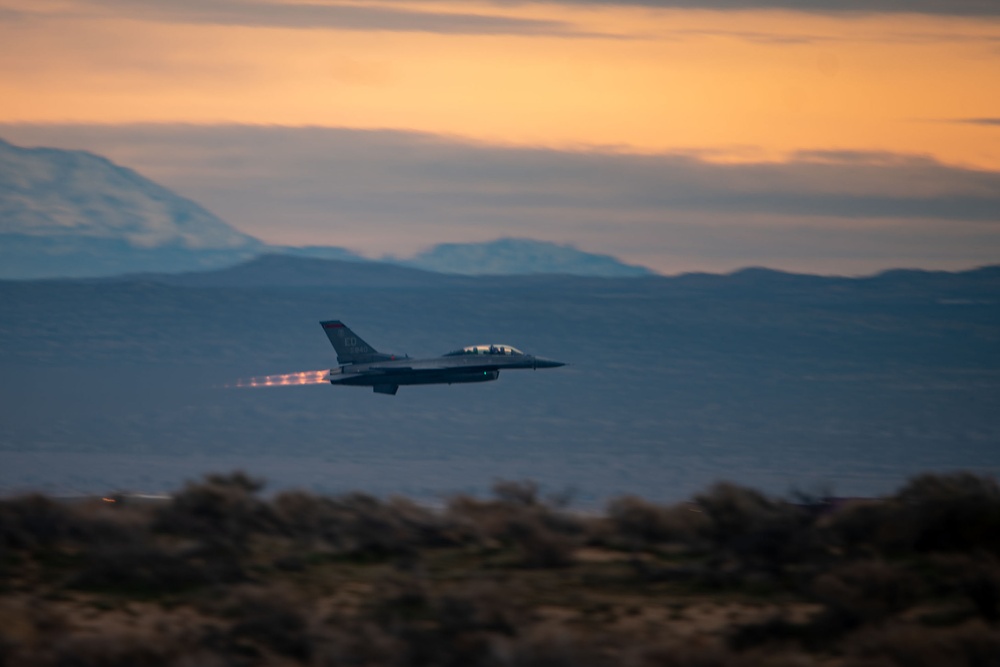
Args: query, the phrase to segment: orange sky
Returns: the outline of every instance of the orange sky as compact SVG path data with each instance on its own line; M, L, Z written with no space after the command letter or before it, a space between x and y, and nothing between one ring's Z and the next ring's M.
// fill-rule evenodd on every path
M717 12L541 5L455 3L368 3L364 6L553 22L563 34L447 34L425 31L224 25L230 20L170 10L171 3L98 1L0 0L0 122L222 122L408 129L453 135L486 142L581 148L599 146L639 152L698 151L722 161L778 160L796 150L828 149L927 154L947 163L1000 171L1000 126L952 122L972 118L1000 118L1000 20L897 15L841 16L768 11Z

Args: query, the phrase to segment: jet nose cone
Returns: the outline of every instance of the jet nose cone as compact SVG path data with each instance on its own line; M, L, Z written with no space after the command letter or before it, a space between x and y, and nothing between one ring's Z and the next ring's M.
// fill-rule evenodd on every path
M534 368L554 368L563 366L567 365L565 363L549 359L538 357L536 357L534 361Z

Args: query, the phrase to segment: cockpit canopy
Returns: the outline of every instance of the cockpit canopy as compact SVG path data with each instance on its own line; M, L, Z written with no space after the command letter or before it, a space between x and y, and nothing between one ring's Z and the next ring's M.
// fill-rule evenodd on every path
M475 345L467 346L459 350L449 352L446 356L471 355L494 355L517 356L524 356L524 353L510 345L500 344L489 344L487 345Z

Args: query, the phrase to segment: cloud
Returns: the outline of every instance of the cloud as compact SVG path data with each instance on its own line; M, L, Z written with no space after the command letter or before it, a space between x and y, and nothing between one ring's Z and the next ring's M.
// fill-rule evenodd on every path
M422 11L384 5L328 4L293 3L246 0L173 0L169 3L158 0L87 0L87 6L111 11L119 18L124 16L151 20L184 23L303 29L329 29L363 31L420 32L448 34L495 35L537 35L573 37L591 37L599 35L577 31L570 22L473 13Z
M911 13L935 15L968 16L1000 16L1000 4L993 0L563 0L564 4L621 6L632 6L668 9L715 10L727 11L774 10L826 13Z
M757 44L776 46L786 45L793 46L823 42L839 41L839 38L827 36L791 33L777 33L757 31L749 31L694 29L685 29L668 32L670 37L721 37L745 41Z
M1000 126L1000 118L994 118L984 117L982 118L971 118L957 119L951 122L969 124L991 126Z
M22 21L31 15L22 11L1 7L0 8L0 23L12 23L18 21Z
M481 241L508 235L574 243L586 250L611 253L667 272L698 269L725 270L753 264L808 271L864 272L901 265L950 268L995 262L1000 252L1000 173L948 166L929 158L876 152L813 151L796 153L783 163L717 164L687 154L638 155L596 151L564 151L474 144L429 134L320 128L159 125L85 126L0 125L0 135L15 143L91 149L191 197L242 230L274 243L342 245L372 254L405 254L444 241Z

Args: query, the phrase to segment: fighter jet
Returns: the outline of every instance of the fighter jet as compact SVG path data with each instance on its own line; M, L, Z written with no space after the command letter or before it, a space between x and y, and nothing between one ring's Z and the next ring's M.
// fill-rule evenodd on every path
M327 378L332 385L371 386L375 393L395 395L400 385L445 384L483 382L497 380L500 370L553 368L565 365L561 362L526 354L507 344L471 345L435 358L417 359L391 354L379 353L339 320L320 322L337 353L338 368L331 369Z

